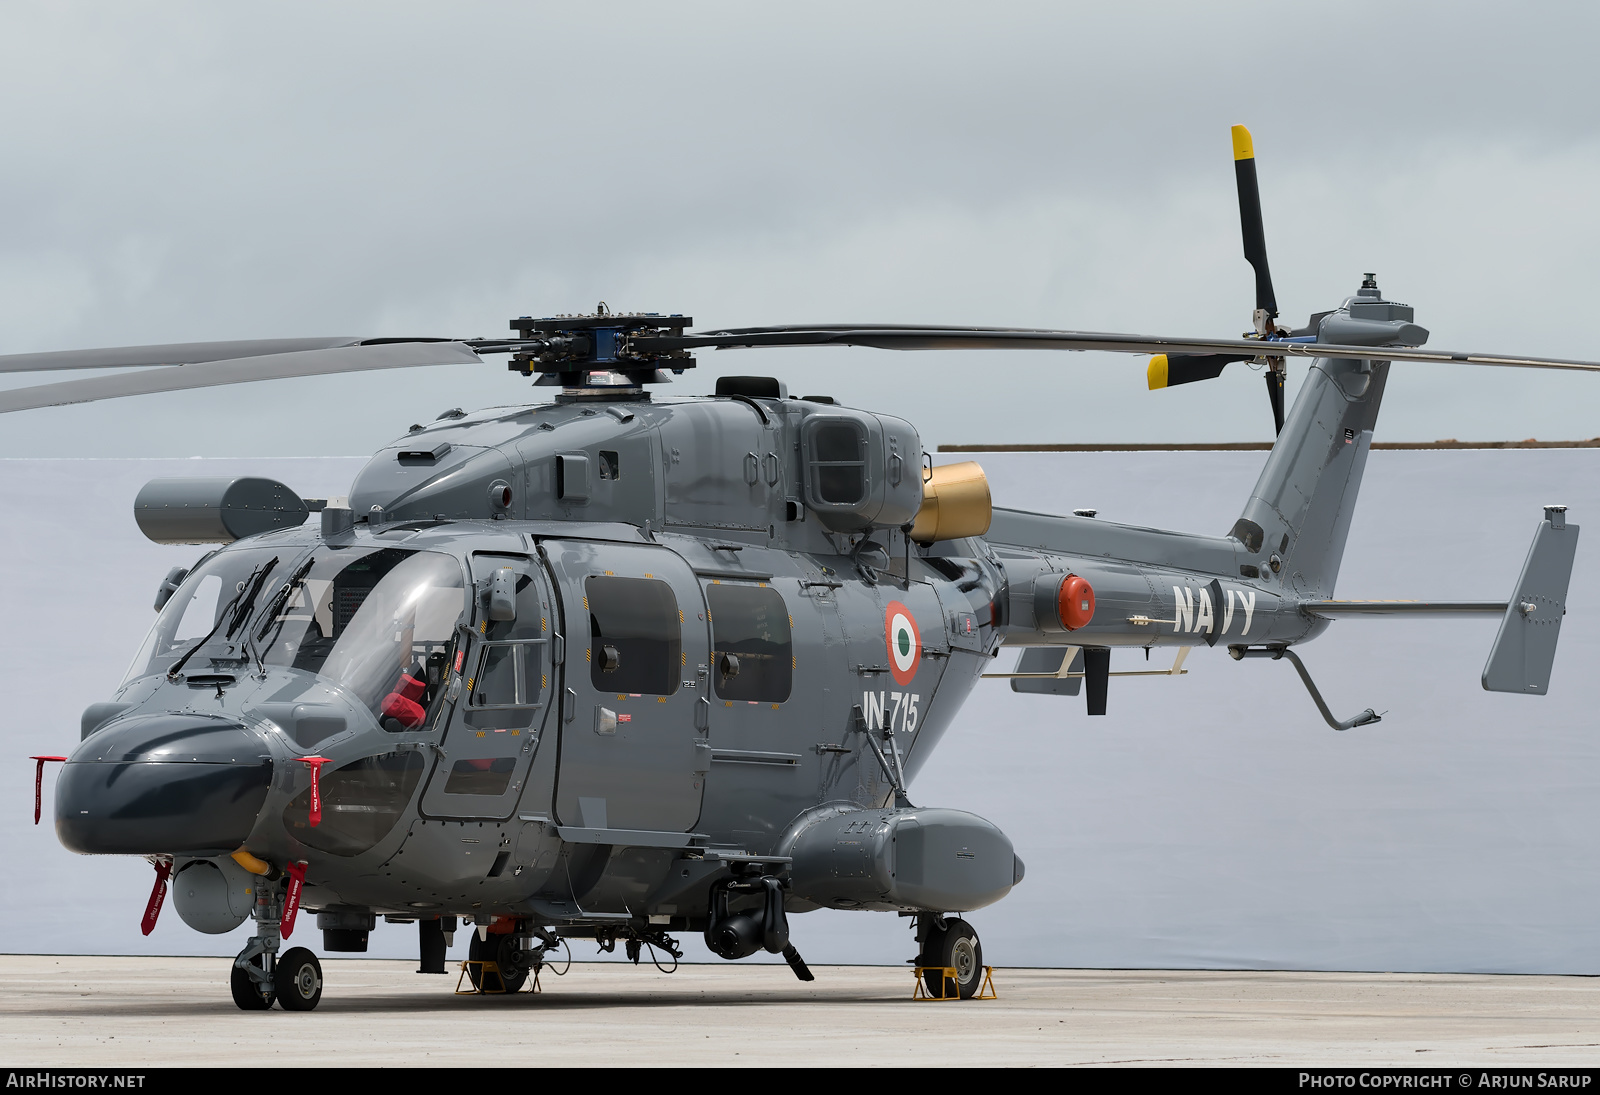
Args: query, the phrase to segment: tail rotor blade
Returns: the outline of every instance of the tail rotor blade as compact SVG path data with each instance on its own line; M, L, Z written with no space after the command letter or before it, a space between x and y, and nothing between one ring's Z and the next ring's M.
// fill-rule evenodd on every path
M1268 320L1276 318L1278 313L1267 257L1252 137L1246 126L1232 126L1232 133L1244 255L1254 269L1256 282L1256 308Z
M1275 435L1280 434L1283 428L1285 415L1284 408L1284 372L1270 367L1264 374L1275 425Z
M1218 377L1226 365L1232 362L1253 360L1253 354L1166 354L1153 356L1147 370L1148 385L1150 390L1154 390Z

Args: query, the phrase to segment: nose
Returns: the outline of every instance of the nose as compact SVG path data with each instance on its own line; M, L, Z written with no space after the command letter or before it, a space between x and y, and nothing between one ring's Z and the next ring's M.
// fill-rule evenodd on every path
M272 777L272 757L265 739L235 721L180 713L134 715L115 720L84 740L65 764L57 783L55 803L57 837L68 850L85 854L149 854L172 853L212 855L235 851L245 843L265 800Z

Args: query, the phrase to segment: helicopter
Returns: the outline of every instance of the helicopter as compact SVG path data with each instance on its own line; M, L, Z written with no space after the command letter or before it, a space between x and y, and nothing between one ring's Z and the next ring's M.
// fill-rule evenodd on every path
M36 823L46 764L60 762L53 807L57 837L71 852L145 857L156 872L141 928L152 930L168 896L191 929L221 935L253 919L256 931L229 969L230 994L242 1010L314 1010L325 987L317 955L289 941L303 913L314 916L324 952L363 953L378 921L417 925L421 972L442 973L454 932L472 926L465 972L480 991L518 991L573 938L639 958L682 955L673 933L698 932L721 959L780 954L802 981L813 977L791 936L789 916L823 908L898 913L915 929L917 976L935 998L980 995L987 970L971 915L1024 882L1025 866L1008 834L970 811L914 804L909 787L981 679L1006 679L1016 691L1083 697L1090 717L1106 714L1111 677L1173 675L1198 646L1291 663L1323 721L1339 732L1379 722L1372 709L1337 719L1295 649L1344 617L1486 615L1501 621L1481 679L1486 690L1547 693L1579 530L1560 505L1547 505L1511 595L1501 600L1350 601L1332 595L1391 361L1597 370L1597 362L1423 350L1429 334L1367 274L1351 297L1293 330L1281 326L1266 255L1252 137L1235 126L1233 144L1245 255L1256 273L1252 330L1236 340L1008 328L822 324L694 331L689 316L610 312L512 319L507 339L314 338L183 344L0 356L2 372L161 366L0 392L0 412L216 385L509 358L509 370L555 392L552 401L441 414L375 453L341 498L311 499L264 477L155 479L134 498L134 519L150 540L212 549L159 580L153 626L116 694L82 712L79 743L67 756L36 755ZM996 507L977 463L934 465L912 423L751 376L720 376L711 397L659 398L650 389L696 366L695 350L791 346L1148 353L1151 390L1213 379L1235 361L1262 366L1277 437L1254 490L1226 536L1196 535ZM1172 669L1112 671L1111 650L1172 651ZM1312 362L1293 406L1284 408L1286 361ZM1003 647L1021 650L1014 671L991 671Z

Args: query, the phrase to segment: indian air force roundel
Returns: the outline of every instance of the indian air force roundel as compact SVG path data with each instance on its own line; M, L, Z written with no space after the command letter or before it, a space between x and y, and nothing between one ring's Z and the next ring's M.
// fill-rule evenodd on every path
M885 618L885 633L891 673L897 685L905 686L911 683L916 674L920 659L921 649L920 634L911 612L899 601L891 601L887 606Z

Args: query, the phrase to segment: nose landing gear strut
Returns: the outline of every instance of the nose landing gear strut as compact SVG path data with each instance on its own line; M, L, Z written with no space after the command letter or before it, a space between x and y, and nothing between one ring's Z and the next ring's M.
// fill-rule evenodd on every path
M256 933L234 960L230 976L230 989L235 1004L244 1011L269 1010L275 1001L289 1011L310 1011L320 1002L323 984L320 962L311 951L302 947L293 947L279 957L286 911L291 931L295 909L289 899L291 887L303 877L303 869L290 878L290 886L282 885L287 876L273 868L263 875L256 889L256 904L252 914L256 923Z
M240 1009L249 1011L270 1009L276 995L274 980L277 953L281 944L280 926L282 906L275 884L265 880L257 886L256 905L252 915L256 922L256 933L235 958L230 976L230 988L234 1002Z

